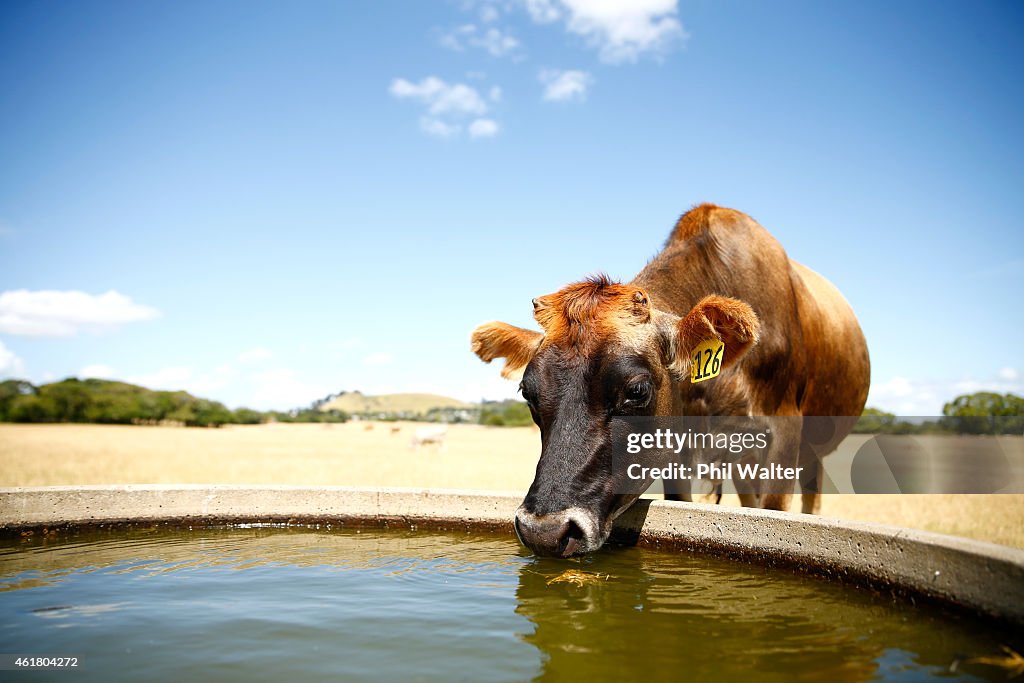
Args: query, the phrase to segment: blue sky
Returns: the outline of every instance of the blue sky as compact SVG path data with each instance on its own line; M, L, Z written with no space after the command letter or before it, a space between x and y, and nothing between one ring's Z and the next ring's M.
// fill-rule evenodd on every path
M874 367L871 404L906 414L933 414L955 394L986 388L1024 393L1020 292L1024 291L1024 79L1024 9L1019 3L601 2L590 0L512 0L495 2L4 2L0 9L0 372L41 382L78 374L119 378L261 408L298 406L333 391L433 391L470 399L511 396L515 387L469 353L468 336L475 324L495 318L530 327L530 299L599 270L627 281L656 253L679 213L708 200L748 212L778 237L791 256L831 278L850 300L868 337Z

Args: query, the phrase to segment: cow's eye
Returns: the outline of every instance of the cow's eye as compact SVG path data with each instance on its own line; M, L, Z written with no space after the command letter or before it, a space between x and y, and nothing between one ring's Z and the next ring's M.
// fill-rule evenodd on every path
M651 390L651 384L647 381L641 381L627 385L625 394L627 401L630 405L639 406L645 405L650 398Z
M526 402L532 406L536 405L535 397L531 391L521 383L519 387L522 396Z

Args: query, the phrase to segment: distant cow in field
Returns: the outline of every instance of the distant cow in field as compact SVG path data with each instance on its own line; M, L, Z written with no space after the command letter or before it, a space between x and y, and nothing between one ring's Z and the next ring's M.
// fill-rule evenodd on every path
M393 435L400 433L402 427L398 426L392 426L390 429L390 434Z
M444 450L446 443L446 438L448 429L447 425L437 425L433 426L416 428L410 444L412 448L417 449L422 446L433 445L439 450Z
M483 361L505 358L504 377L522 374L521 391L542 434L542 450L532 486L516 514L515 527L522 541L536 551L568 557L598 549L609 536L613 520L637 500L638 494L615 492L610 455L611 419L620 416L789 416L766 450L767 461L785 467L806 466L817 489L803 495L803 511L816 512L822 478L820 457L834 450L862 412L869 386L868 348L852 309L837 289L821 275L791 260L778 242L752 218L740 212L705 203L680 217L661 252L628 284L615 283L602 276L574 284L532 301L541 333L495 321L480 326L472 333L472 349ZM830 440L811 457L800 449L806 416L843 416ZM714 381L691 382L691 356L701 343L724 344ZM773 483L743 498L743 505L787 509L793 482ZM688 491L675 491L666 497L688 498Z

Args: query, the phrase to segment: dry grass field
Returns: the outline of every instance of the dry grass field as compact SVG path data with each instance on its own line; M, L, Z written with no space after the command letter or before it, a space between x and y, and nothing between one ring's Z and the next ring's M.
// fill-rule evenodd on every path
M423 423L349 423L343 424L277 424L253 426L228 426L218 429L95 425L0 425L0 486L152 483L321 485L474 488L526 491L531 481L539 444L539 432L529 428L491 428L474 425L451 425L444 449L429 445L414 449L409 445L414 432Z
M87 484L258 484L376 486L490 489L524 493L531 483L539 447L539 432L532 428L493 428L474 425L452 425L444 448L409 446L417 423L350 423L341 425L289 424L226 427L219 429L86 425L0 425L0 486L82 485ZM821 513L827 516L887 523L959 535L1024 548L1024 495L927 495L825 495ZM725 496L723 504L739 504L734 496Z

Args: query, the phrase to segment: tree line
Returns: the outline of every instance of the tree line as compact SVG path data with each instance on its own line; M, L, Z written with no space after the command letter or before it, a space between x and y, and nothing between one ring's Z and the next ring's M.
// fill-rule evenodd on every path
M854 433L919 434L964 434L1019 435L1024 434L1024 398L1010 393L979 392L960 396L943 405L943 415L934 420L901 418L894 414L871 408L866 409L854 428Z
M1000 394L989 392L979 392L973 394L963 395L944 405L943 414L932 419L922 418L905 418L874 408L866 408L853 429L853 433L922 434L1024 434L1024 398L1011 394ZM532 424L532 417L528 407L523 401L508 400L482 403L478 423L489 426L523 426Z
M57 382L36 386L24 380L7 380L0 383L0 422L44 423L65 422L113 424L175 424L189 426L216 427L227 424L258 424L268 422L347 422L350 416L338 410L323 411L316 402L309 407L290 411L259 411L243 407L233 410L216 401L195 397L185 391L158 391L127 383L107 380L70 378ZM872 408L866 409L854 428L855 433L920 434L1024 434L1024 398L1013 394L979 392L958 397L943 406L943 415L932 419L899 417L891 413ZM533 423L528 406L522 401L508 400L482 403L478 423L490 426L525 426Z
M533 419L528 405L524 401L510 400L502 401L486 401L482 403L478 422L483 425L490 426L506 426L513 427L533 425Z
M158 391L118 381L70 378L57 382L35 386L25 380L9 380L0 382L0 421L30 423L64 422L114 424L175 424L187 426L217 427L227 424L258 424L271 421L288 422L346 422L350 416L340 411L324 411L308 408L287 412L254 410L247 408L230 409L220 402L195 397L185 391Z

